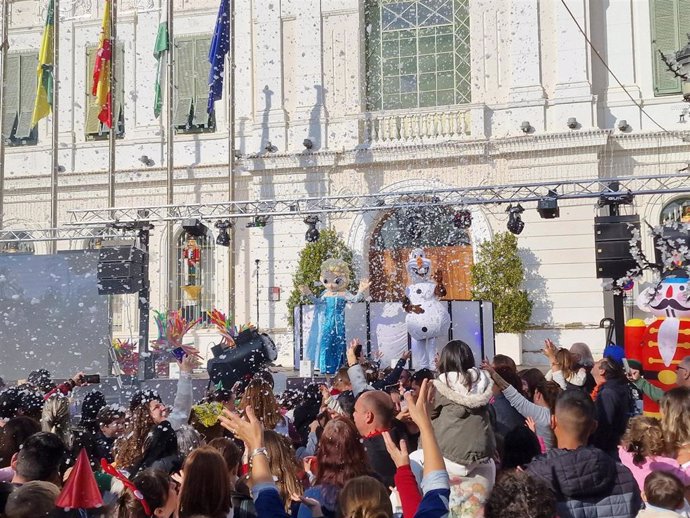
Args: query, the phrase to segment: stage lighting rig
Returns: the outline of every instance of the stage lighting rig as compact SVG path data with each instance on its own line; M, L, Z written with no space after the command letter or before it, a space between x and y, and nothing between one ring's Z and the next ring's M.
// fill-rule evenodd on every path
M523 231L525 224L522 220L521 215L524 211L524 208L519 204L513 206L511 203L506 210L509 215L509 217L507 225L507 229L513 234L518 235Z
M317 215L309 215L304 219L304 223L308 226L305 236L305 241L309 243L318 242L320 235L320 233L316 226L320 220Z

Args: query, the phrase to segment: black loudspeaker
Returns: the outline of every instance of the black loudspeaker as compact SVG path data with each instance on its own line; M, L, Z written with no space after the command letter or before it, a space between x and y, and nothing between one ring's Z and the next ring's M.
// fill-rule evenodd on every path
M222 383L222 388L229 389L238 381L247 375L258 371L267 363L274 361L277 357L277 349L272 339L267 334L260 334L254 330L247 330L239 334L236 340L236 347L223 350L219 356L208 361L207 368L211 382L215 385Z
M121 246L117 247L105 247L100 249L97 272L98 288L99 294L123 294L136 293L142 288L144 283L143 272L146 255L143 251L132 246Z
M640 230L640 224L639 215L630 216L600 216L595 218L595 245L597 278L611 278L615 279L624 277L627 272L637 266L637 262L630 253L630 241L633 236L633 230Z
M207 228L200 220L196 219L186 219L182 221L182 227L189 236L193 236L198 237L206 235Z

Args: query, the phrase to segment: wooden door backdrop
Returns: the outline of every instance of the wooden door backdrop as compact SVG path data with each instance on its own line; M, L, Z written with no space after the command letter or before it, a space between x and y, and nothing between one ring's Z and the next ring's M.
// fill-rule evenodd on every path
M385 250L371 250L369 267L371 284L370 293L373 301L397 301L402 299L409 281L409 277L406 266L411 248ZM443 272L443 281L447 291L447 295L443 300L471 300L471 283L470 268L473 263L473 256L472 247L468 245L459 246L429 247L424 248L426 255L432 262L432 273L439 269Z

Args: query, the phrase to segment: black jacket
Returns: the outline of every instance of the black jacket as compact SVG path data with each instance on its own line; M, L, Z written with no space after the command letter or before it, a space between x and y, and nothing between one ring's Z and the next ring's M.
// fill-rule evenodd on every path
M394 478L397 468L386 448L384 439L382 435L378 434L368 438L363 438L363 443L370 466L375 475L379 478L385 487L394 487L395 483ZM402 430L403 428L401 423L394 421L392 426L389 431L394 442L398 444L401 439L407 439L406 435Z
M604 383L601 387L595 401L598 425L590 440L591 444L606 452L614 458L618 460L618 445L627 428L628 421L633 404L627 379L612 379Z
M557 515L561 518L631 518L636 517L642 503L639 489L629 469L614 460L604 452L589 445L575 450L553 449L531 462L526 469L528 473L546 483L557 499Z

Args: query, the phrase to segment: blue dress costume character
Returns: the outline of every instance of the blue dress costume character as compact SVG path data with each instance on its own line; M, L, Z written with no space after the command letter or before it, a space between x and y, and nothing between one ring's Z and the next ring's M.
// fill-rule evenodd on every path
M322 374L335 374L343 364L346 350L345 310L346 303L362 301L368 285L368 281L361 281L358 294L353 295L346 290L349 283L349 266L344 261L332 259L324 262L321 267L321 282L327 288L319 297L315 297L306 286L300 287L302 293L310 299L315 305L315 311L305 355Z

